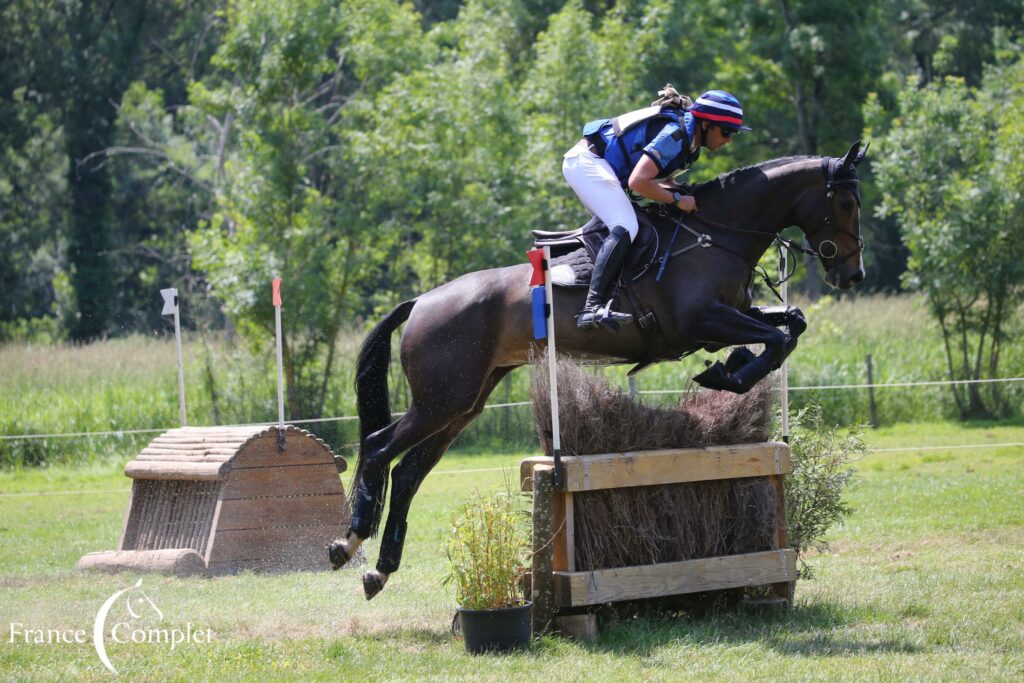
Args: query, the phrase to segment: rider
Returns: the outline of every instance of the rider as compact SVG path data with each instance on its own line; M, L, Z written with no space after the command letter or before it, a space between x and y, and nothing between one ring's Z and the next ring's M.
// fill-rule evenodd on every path
M596 257L589 290L584 307L577 316L577 327L585 329L631 321L632 315L611 310L611 295L625 261L631 243L638 233L637 218L625 189L654 202L673 204L686 213L697 211L694 196L680 193L681 186L670 180L671 176L687 169L698 159L702 146L714 151L730 143L735 132L751 129L743 125L743 111L737 98L721 89L704 92L693 104L667 84L654 106L645 120L643 109L636 123L629 127L629 113L617 119L603 119L590 122L583 129L584 137L564 155L563 174L588 211L608 226L610 232Z

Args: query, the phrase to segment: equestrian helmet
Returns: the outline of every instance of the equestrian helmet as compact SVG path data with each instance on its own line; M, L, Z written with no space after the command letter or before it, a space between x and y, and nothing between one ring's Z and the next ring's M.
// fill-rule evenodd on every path
M693 116L735 130L742 130L749 131L753 129L743 125L743 111L739 101L734 95L722 90L711 90L700 95L689 110Z

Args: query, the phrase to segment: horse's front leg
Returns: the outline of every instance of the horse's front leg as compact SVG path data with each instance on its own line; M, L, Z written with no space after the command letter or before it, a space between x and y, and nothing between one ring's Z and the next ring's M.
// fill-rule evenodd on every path
M780 366L795 345L793 337L759 318L764 317L758 314L749 315L731 307L716 302L698 316L693 325L693 336L699 343L720 346L727 346L745 344L764 344L765 350L757 357L749 353L733 353L725 364L718 362L694 378L695 382L707 388L743 394Z
M798 338L807 329L807 322L801 310L793 306L779 306L750 307L745 314L772 327L787 327L788 337L784 359L788 357L796 347Z

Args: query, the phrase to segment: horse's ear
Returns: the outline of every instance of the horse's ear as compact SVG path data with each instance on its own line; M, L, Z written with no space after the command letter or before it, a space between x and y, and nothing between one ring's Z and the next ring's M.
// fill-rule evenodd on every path
M858 163L862 157L862 153L859 154L860 144L860 139L859 141L854 142L842 160L841 166L852 167ZM864 151L866 152L866 146Z
M856 156L853 161L853 163L856 167L864 158L870 146L870 141L863 148Z

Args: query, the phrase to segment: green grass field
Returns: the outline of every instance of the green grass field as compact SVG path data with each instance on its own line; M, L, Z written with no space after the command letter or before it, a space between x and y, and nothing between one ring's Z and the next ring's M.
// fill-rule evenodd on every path
M455 600L440 584L446 569L441 549L451 510L472 491L497 486L522 455L448 455L424 485L413 506L405 565L376 600L364 602L357 571L178 579L145 575L142 587L163 612L165 627L212 628L213 644L186 644L172 650L157 644L109 645L110 660L130 680L562 680L1020 680L1024 675L1024 446L974 449L876 451L856 464L859 482L848 494L856 513L832 535L833 552L810 557L816 578L798 584L796 608L785 614L760 616L726 613L700 619L638 619L607 625L597 642L582 644L544 636L527 655L470 657L449 630ZM13 680L110 680L90 644L30 644L9 642L12 621L31 629L83 629L90 635L97 608L115 591L133 584L140 576L80 574L72 568L83 553L116 547L128 495L128 482L119 471L124 459L104 459L82 466L0 471L0 625L5 631L0 649L0 677ZM900 449L928 444L969 445L1024 442L1024 426L927 424L885 428L867 435L875 449Z

